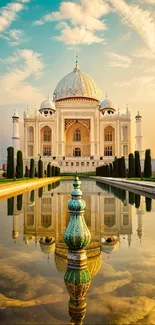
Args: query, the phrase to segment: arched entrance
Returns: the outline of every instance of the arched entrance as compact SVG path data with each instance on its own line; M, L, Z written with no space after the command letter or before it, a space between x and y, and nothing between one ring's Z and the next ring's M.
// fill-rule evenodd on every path
M50 127L48 126L46 126L41 129L41 142L40 146L41 148L40 152L41 156L52 156L52 132Z
M107 126L104 130L104 156L114 156L115 154L115 131L113 127L109 125L110 126Z
M71 125L66 131L66 157L86 157L90 156L90 130L80 122L77 121Z

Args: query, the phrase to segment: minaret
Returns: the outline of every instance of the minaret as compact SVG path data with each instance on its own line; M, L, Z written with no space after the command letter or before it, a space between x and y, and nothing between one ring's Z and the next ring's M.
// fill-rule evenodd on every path
M20 149L20 142L19 127L19 116L16 110L15 111L15 112L13 116L12 115L13 125L13 134L12 138L13 142L13 146L15 150L15 151L19 149Z
M140 152L141 154L142 152L142 142L143 138L142 131L142 115L141 117L139 110L135 118L136 128L136 135L135 137L136 141L135 146L135 150Z

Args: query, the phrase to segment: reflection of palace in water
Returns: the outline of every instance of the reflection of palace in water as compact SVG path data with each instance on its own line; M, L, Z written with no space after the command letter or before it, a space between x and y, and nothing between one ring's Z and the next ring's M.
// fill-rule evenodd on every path
M21 211L17 211L17 198L14 198L13 223L13 238L16 240L19 234L24 234L23 238L27 246L32 240L37 244L39 241L41 249L44 253L49 253L55 250L55 243L57 248L64 248L63 236L69 220L68 203L72 186L72 182L62 182L60 187L53 189L46 186L40 196L39 190L32 191L31 193L28 192L23 194L23 202ZM130 247L132 239L132 206L128 204L128 199L125 205L111 193L104 191L97 187L95 182L83 181L82 183L83 197L86 202L86 206L85 219L92 236L92 240L89 246L90 248L101 247L105 253L111 253L118 248L122 235ZM138 224L137 235L141 238L143 233L142 218L142 212L140 208L137 213ZM24 214L24 221L23 232L19 228L19 214ZM109 239L109 238L116 239L116 245L107 245L103 244L103 241Z

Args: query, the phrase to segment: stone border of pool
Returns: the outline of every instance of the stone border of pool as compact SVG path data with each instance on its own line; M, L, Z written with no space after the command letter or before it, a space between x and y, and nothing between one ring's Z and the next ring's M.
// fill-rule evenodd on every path
M132 181L124 179L102 177L94 176L89 177L99 182L114 186L120 188L142 195L155 199L155 184L150 183L152 182L136 181Z
M61 179L61 177L52 177L48 178L35 179L29 180L31 179L21 181L17 181L4 184L1 184L0 187L0 200L11 197L17 195L21 194L24 192L50 184L55 183L53 182L60 181Z

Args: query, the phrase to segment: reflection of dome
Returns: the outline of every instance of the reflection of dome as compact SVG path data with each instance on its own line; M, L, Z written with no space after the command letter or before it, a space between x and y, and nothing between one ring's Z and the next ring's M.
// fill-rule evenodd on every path
M25 235L23 239L26 245L28 245L29 241L33 238L31 237L33 236Z
M68 98L72 98L79 97L93 99L99 101L101 96L101 92L98 86L94 80L86 74L80 70L76 63L76 66L74 70L61 79L57 86L56 87L54 93L54 99L55 101Z
M16 231L12 231L12 238L15 239L18 237L19 233Z
M39 243L40 243L41 251L45 253L45 254L49 254L55 251L55 240L54 240L51 238L45 237L47 238L42 239L44 238L40 238Z
M106 241L102 243L102 248L101 248L103 252L107 254L111 254L118 250L119 248L119 242L117 237L113 236L111 239L110 237L106 239Z
M102 259L101 251L100 247L96 247L98 248L90 249L86 249L87 261L87 267L92 279L97 273L98 273L101 267ZM68 253L68 249L66 248L60 248L56 247L55 254L55 264L58 271L58 272L63 273L66 271L67 267L68 260L67 259Z

